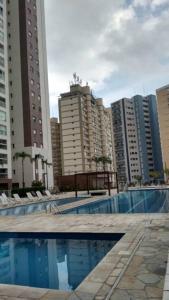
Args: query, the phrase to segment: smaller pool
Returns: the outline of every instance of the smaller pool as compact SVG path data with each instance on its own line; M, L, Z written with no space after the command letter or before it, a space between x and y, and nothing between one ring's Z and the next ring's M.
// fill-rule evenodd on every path
M71 198L59 199L48 201L41 201L34 203L22 205L19 205L15 207L4 208L0 209L0 215L4 216L11 215L25 215L35 213L39 211L41 211L46 210L47 206L48 206L51 204L57 204L58 206L66 204L83 199L85 198L83 197L79 197L77 198L73 197Z
M169 211L169 190L163 190L147 190L131 191L124 193L119 194L113 197L106 200L98 201L85 205L84 205L64 211L63 213L70 214L101 214L124 213L165 213Z
M11 284L35 287L51 289L70 290L74 290L89 273L111 249L124 234L116 234L66 233L0 233L0 283L7 284Z

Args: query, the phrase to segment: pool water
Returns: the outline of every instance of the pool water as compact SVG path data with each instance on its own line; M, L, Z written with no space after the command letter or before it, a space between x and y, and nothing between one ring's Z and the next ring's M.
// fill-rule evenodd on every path
M64 213L71 214L100 214L123 213L165 213L169 211L169 190L149 190L135 191L131 191L124 193L119 194L109 199L100 201L101 200L92 203L74 208L64 211Z
M70 203L76 201L83 199L84 199L84 197L80 197L76 198L75 197L71 197L71 198L60 199L44 201L40 201L35 203L22 205L19 205L15 207L4 208L0 209L0 215L4 216L11 215L24 215L36 213L40 211L44 211L51 205L49 204L53 205L57 204L57 206Z
M111 239L105 235L100 238L97 234L91 238L85 235L84 238L81 233L80 239L77 239L77 233L75 237L64 238L64 234L62 234L62 238L47 236L39 238L35 236L31 238L31 234L27 237L23 238L18 236L13 238L10 233L9 237L0 237L0 283L7 284L11 284L35 287L51 289L74 290L89 273L116 243L120 239L122 235L115 236L111 235Z

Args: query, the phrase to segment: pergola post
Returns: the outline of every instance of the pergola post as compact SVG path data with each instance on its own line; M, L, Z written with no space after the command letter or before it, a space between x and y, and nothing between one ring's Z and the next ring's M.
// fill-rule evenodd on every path
M107 172L107 176L108 184L108 192L109 196L111 196L110 183L109 172Z
M87 192L89 195L89 174L87 172Z
M77 174L74 174L74 178L75 192L75 196L77 199L78 194L77 187Z
M117 193L119 193L119 189L118 176L116 171L116 183L117 189Z

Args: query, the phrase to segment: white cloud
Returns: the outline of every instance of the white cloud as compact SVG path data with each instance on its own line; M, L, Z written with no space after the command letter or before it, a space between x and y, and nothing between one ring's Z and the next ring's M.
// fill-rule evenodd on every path
M94 88L99 97L99 91L104 97L104 93L113 99L115 95L120 95L124 90L124 95L132 87L141 84L148 86L149 82L162 78L169 72L169 41L168 37L169 19L169 6L159 6L162 4L169 4L166 0L135 0L128 5L126 0L68 0L46 0L46 13L49 75L49 81L52 115L55 114L57 103L57 96L61 93L69 90L69 81L71 80L73 72L77 72L80 77ZM111 78L117 83L111 82Z
M152 6L158 6L166 4L168 4L169 2L168 0L152 0Z

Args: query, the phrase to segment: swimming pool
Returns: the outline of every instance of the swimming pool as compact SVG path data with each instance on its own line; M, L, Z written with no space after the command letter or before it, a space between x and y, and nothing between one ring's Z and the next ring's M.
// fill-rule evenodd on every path
M74 290L98 263L112 248L123 235L124 234L110 234L70 233L0 233L0 283L7 284L11 284L52 289L69 290Z
M100 214L123 213L155 213L159 212L161 213L165 213L169 211L169 190L163 190L151 190L131 191L124 193L119 194L111 198L105 200L99 201L67 210L62 213L68 214Z
M79 196L78 198L72 197L71 198L59 199L49 201L40 201L39 199L39 202L20 205L14 207L4 208L0 209L0 215L4 216L11 215L25 215L35 213L39 211L43 211L47 209L47 207L51 204L56 204L59 206L65 204L66 204L83 199L85 198Z

